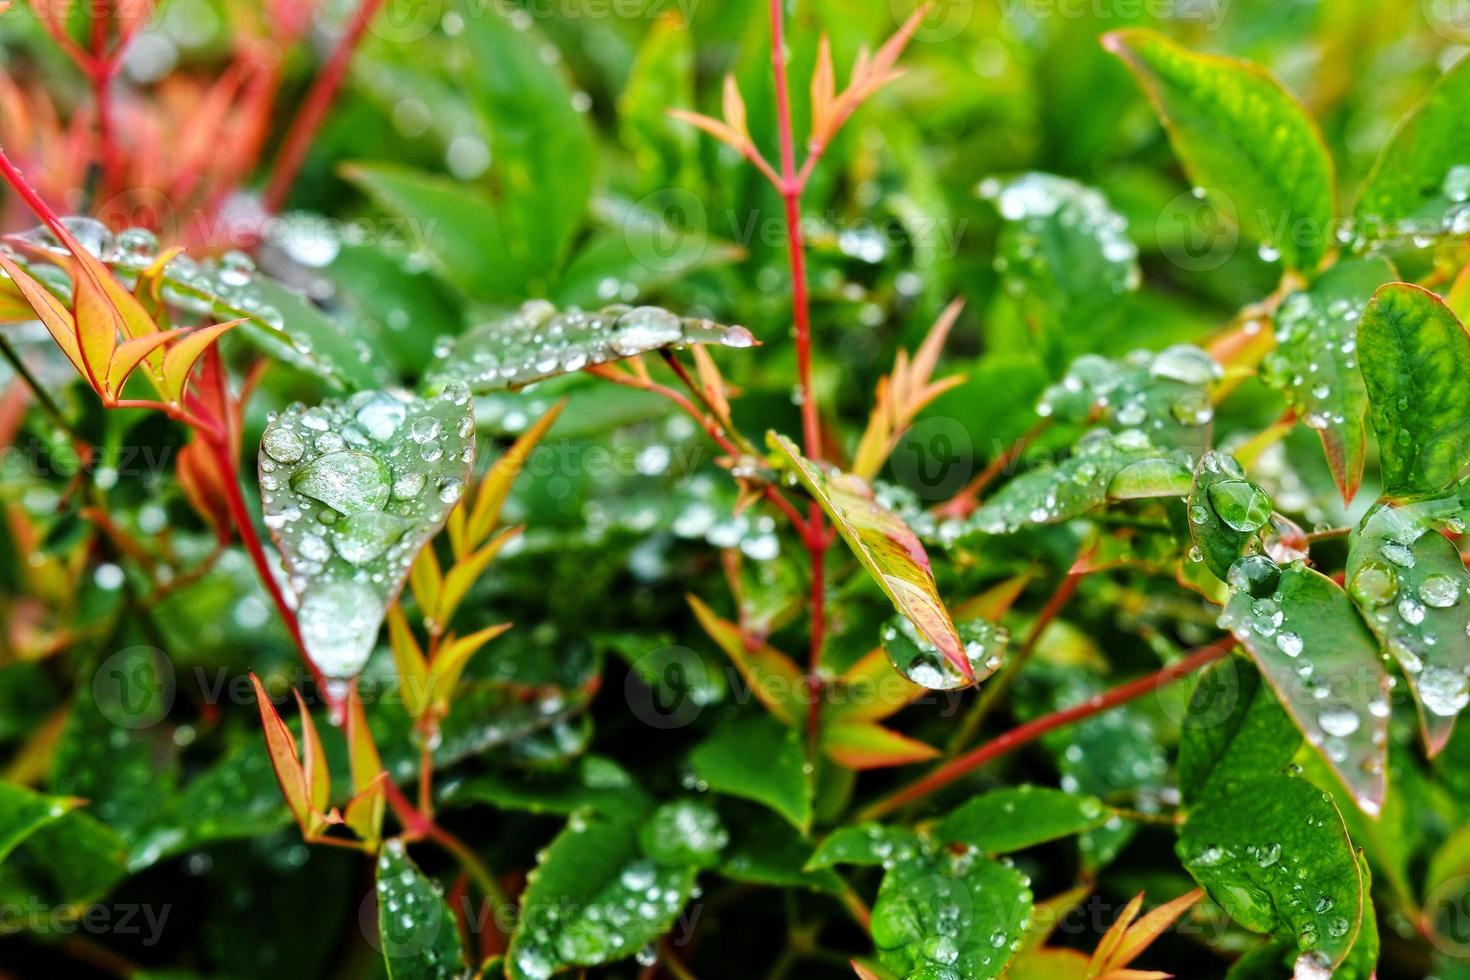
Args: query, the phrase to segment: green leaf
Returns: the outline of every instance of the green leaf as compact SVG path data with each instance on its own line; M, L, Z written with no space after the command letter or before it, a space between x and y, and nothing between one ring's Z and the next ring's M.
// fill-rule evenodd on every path
M1370 401L1370 417L1378 438L1385 491L1392 494L1438 491L1463 476L1470 461L1470 408L1470 336L1442 300L1429 291L1406 283L1390 283L1377 291L1358 325L1358 354Z
M798 888L832 894L843 891L843 881L827 868L807 868L815 853L812 843L786 822L767 809L737 806L726 807L725 822L730 830L731 840L720 863L711 870L730 880L779 888Z
M690 752L690 765L696 777L713 791L754 801L772 809L805 834L812 820L813 789L799 732L765 715L726 722Z
M446 902L438 885L426 877L408 857L401 841L391 840L384 845L378 857L376 880L378 908L379 940L390 980L446 980L462 976L466 970L465 957L456 917Z
M382 209L413 223L420 240L414 244L424 250L443 279L474 299L507 303L525 294L524 268L510 253L498 204L478 189L444 177L391 164L356 163L343 167L343 175Z
M1470 136L1462 124L1466 105L1470 103L1470 59L1462 58L1442 75L1421 103L1403 120L1381 153L1359 195L1355 209L1356 231L1359 243L1407 233L1421 239L1433 229L1441 229L1463 239L1465 222L1470 221L1470 207L1465 203L1470 197Z
M1351 599L1335 582L1297 562L1281 570L1274 592L1257 597L1238 590L1232 594L1221 617L1221 625L1229 628L1251 655L1281 703L1313 748L1321 754L1364 812L1373 815L1381 811L1385 794L1385 749L1389 709L1389 680L1378 655L1377 643L1357 615Z
M824 839L807 862L806 867L810 870L831 868L843 864L859 866L885 866L914 859L921 853L920 838L906 828L890 827L870 822L858 825L839 827Z
M990 179L981 184L981 194L993 201L1004 223L997 245L995 265L1006 293L1020 305L1029 321L1055 351L1075 350L1106 334L1109 323L1120 311L1119 296L1136 291L1141 278L1136 247L1128 238L1126 223L1099 191L1063 177L1042 173L1029 173L1008 180Z
M1348 591L1385 651L1395 659L1416 702L1428 755L1436 756L1450 738L1458 715L1470 701L1470 646L1465 639L1470 628L1470 577L1457 546L1441 532L1461 529L1463 509L1456 498L1397 505L1385 504L1370 513L1352 539L1345 575Z
M640 827L639 840L645 854L664 865L691 865L703 868L716 866L723 850L729 842L730 836L713 806L707 800L683 799L660 805Z
M59 905L84 906L104 894L125 875L127 845L117 833L89 814L78 809L84 801L65 797L44 795L10 783L0 782L0 883L0 897L7 901L41 898ZM14 926L6 923L0 931L7 931Z
M638 820L599 814L577 815L546 849L521 898L521 923L512 937L506 963L509 980L543 980L564 967L593 966L627 958L668 930L691 895L697 871L691 864L661 864L644 853L638 843Z
M693 127L670 118L669 107L695 105L695 52L693 33L680 15L670 14L659 18L644 35L618 102L619 141L630 151L637 168L640 189L653 192L675 187L694 188L697 177L699 134Z
M527 274L523 295L543 295L569 252L571 241L584 215L597 163L597 150L587 116L574 107L573 92L564 75L546 55L555 50L526 13L510 8L483 8L466 0L461 4L470 64L467 81L472 99L490 131L491 169L488 176L497 194L505 243L516 267Z
M973 798L943 818L934 832L943 841L969 844L989 854L1007 853L1102 826L1112 815L1097 798L1044 787L1025 785L994 790Z
M427 372L426 382L432 389L456 382L467 383L476 394L521 387L548 378L674 346L696 343L742 348L756 344L753 336L745 327L721 325L705 319L682 317L661 308L614 306L593 312L573 308L561 311L546 301L529 301L509 316L484 322L463 335Z
M1274 317L1277 347L1264 361L1262 379L1284 392L1288 403L1302 421L1318 432L1333 477L1345 503L1351 501L1361 481L1366 453L1365 418L1368 406L1367 388L1358 369L1357 324L1377 288L1396 277L1388 260L1349 258L1328 269L1309 288L1292 293L1282 302Z
M1192 539L1207 567L1219 578L1238 588L1270 588L1275 564L1261 554L1260 533L1270 524L1272 501L1259 486L1246 480L1244 472L1237 461L1227 454L1211 452L1203 456L1195 473L1187 510ZM1249 580L1261 573L1268 581L1256 584ZM1248 559L1242 558L1248 551L1253 555Z
M871 933L883 965L905 977L934 979L960 977L970 980L987 980L1002 975L1031 915L1032 899L1028 878L1014 868L968 852L959 854L947 849L927 851L893 864L885 875L873 907Z
M447 807L484 803L500 809L567 816L582 809L616 814L644 811L649 805L648 798L624 769L612 760L597 756L588 756L575 761L567 769L548 772L507 770L481 774L447 783L443 788L439 803Z
M1274 935L1296 942L1303 955L1323 957L1333 967L1346 957L1359 930L1365 898L1357 858L1341 818L1328 795L1302 779L1279 774L1260 774L1234 781L1228 789L1205 796L1191 809L1180 831L1176 852L1191 875L1234 920L1252 931Z
M976 532L991 535L1011 534L1033 525L1061 523L1083 515L1112 500L1138 499L1150 496L1176 497L1187 491L1191 481L1188 458L1182 452L1157 448L1139 429L1115 434L1100 429L1089 432L1078 442L1071 456L1055 465L1043 465L1010 481L987 500L964 524L960 536Z
M1192 53L1156 33L1144 30L1123 30L1104 35L1103 45L1125 62L1149 96L1192 183L1210 196L1223 215L1232 216L1246 236L1279 253L1289 267L1310 270L1330 245L1334 212L1334 167L1317 124L1275 78L1256 65L1226 57Z
M1351 951L1332 973L1333 980L1370 980L1374 977L1380 948L1377 923L1370 891L1371 874L1366 857L1360 853L1358 858L1362 875L1364 900L1360 929ZM1293 972L1299 956L1295 939L1274 938L1253 949L1234 963L1226 975L1226 980L1277 980Z
M766 442L776 455L777 465L791 472L823 509L864 568L892 602L896 610L911 622L919 635L964 676L977 683L1000 666L987 648L978 651L974 662L937 590L929 559L921 543L905 522L875 499L872 488L859 477L826 468L806 459L790 438L769 431Z
M466 387L459 385L428 401L375 390L308 408L296 403L271 421L262 437L258 461L265 519L291 573L290 584L299 597L298 617L307 653L327 677L350 677L359 672L373 649L385 612L396 596L419 550L441 527L469 479L475 449L472 404Z
M1233 657L1212 665L1202 672L1193 690L1178 749L1177 775L1181 796L1186 803L1194 801L1215 785L1226 785L1242 777L1280 772L1288 766L1302 741L1292 722L1261 679L1259 672L1241 660Z

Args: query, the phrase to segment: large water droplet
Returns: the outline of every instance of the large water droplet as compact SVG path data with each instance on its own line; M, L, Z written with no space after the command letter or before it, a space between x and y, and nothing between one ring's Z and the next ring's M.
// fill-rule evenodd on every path
M915 683L932 690L952 690L969 686L971 681L932 644L921 636L915 626L907 617L895 616L886 623L880 632L882 646L891 663L904 676ZM966 657L975 677L983 677L993 672L1001 663L1009 638L1008 630L984 620L972 620L957 624L956 628L963 643Z
M384 611L381 601L365 586L349 581L338 581L311 588L304 597L298 613L303 642L311 659L326 676L334 678L350 678L360 672L372 651Z
M1213 484L1208 489L1208 499L1217 516L1232 529L1244 533L1252 533L1264 526L1271 516L1272 509L1270 499L1260 487L1246 481L1232 480Z
M339 513L347 515L373 510L381 510L388 500L391 492L391 474L384 461L372 453L357 451L342 451L322 456L300 467L291 477L290 484L293 490L327 505Z

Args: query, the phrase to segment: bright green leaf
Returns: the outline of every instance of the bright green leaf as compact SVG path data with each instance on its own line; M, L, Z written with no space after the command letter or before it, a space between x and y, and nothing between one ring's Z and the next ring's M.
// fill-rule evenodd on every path
M969 844L989 854L999 854L1022 849L1101 826L1112 815L1097 798L1038 786L1025 785L990 791L972 799L947 815L937 826L935 833L943 841Z
M386 843L378 856L376 882L378 909L379 939L389 980L450 980L465 973L465 957L456 917L446 902L438 885L425 876L408 857L401 842L394 840Z

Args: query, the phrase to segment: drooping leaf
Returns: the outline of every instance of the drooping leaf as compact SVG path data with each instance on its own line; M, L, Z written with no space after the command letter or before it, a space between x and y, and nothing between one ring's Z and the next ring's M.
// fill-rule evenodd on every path
M1353 499L1363 474L1366 450L1367 390L1358 367L1357 324L1377 288L1395 278L1392 265L1383 258L1341 260L1306 289L1291 294L1282 302L1274 317L1277 348L1264 362L1262 378L1282 391L1300 419L1319 433L1332 475L1345 502Z
M1063 177L1042 173L1028 173L1015 178L986 180L981 186L982 195L992 200L1005 223L996 246L995 265L1006 293L1019 304L1045 343L1058 352L1075 351L1089 339L1105 335L1109 321L1120 311L1119 297L1137 289L1141 278L1136 247L1127 235L1127 224L1099 191Z
M511 940L505 968L510 980L541 980L568 966L594 966L627 958L668 930L688 900L696 879L696 865L684 863L665 864L646 854L640 845L638 817L595 814L576 815L544 852L521 899L521 920Z
M1461 527L1462 511L1459 499L1452 498L1401 505L1385 504L1372 511L1352 539L1345 574L1347 589L1384 649L1397 662L1418 707L1422 731L1429 756L1435 756L1448 741L1458 715L1470 701L1470 597L1470 574L1456 545L1441 532Z
M989 663L987 650L978 664L972 664L965 645L939 595L928 557L915 533L902 520L875 499L872 488L858 477L828 470L804 458L794 442L773 431L766 438L780 465L794 475L825 511L860 563L921 637L966 678L977 682L990 674L1000 662Z
M1256 596L1238 590L1232 594L1220 619L1252 656L1277 697L1313 748L1321 754L1351 793L1360 808L1371 815L1381 811L1386 790L1385 749L1389 709L1389 680L1378 655L1377 643L1357 615L1351 599L1335 582L1297 562L1281 569L1273 591Z
M465 957L457 919L445 900L438 885L425 876L407 855L401 841L393 840L384 845L378 857L376 880L379 938L388 976L392 980L449 980L466 974Z
M1458 123L1470 98L1470 60L1463 58L1445 72L1421 102L1400 125L1382 151L1358 197L1355 214L1357 240L1360 244L1391 236L1423 239L1438 230L1462 237L1470 228L1470 137Z
M1219 578L1237 588L1270 589L1274 563L1260 554L1260 532L1269 525L1273 508L1269 496L1257 485L1245 479L1245 473L1234 458L1224 453L1209 452L1200 460L1189 497L1187 514L1194 546L1209 569ZM1257 584L1249 581L1255 575L1264 575L1267 581Z
M808 870L825 869L844 864L858 866L884 866L916 859L922 852L921 840L913 831L899 827L888 827L874 822L840 827L824 838L806 864Z
M1359 358L1369 397L1369 415L1378 438L1385 491L1394 494L1437 491L1465 474L1470 461L1470 389L1463 381L1470 373L1470 336L1442 300L1429 291L1406 283L1391 283L1378 290L1359 322L1357 344Z
M467 484L475 449L472 408L468 391L460 384L427 401L380 391L361 392L344 401L331 401L309 409L296 404L273 420L262 437L259 461L264 518L292 573L291 584L300 599L298 616L308 655L328 677L350 677L360 671L374 645L380 625L420 549L439 530Z
M1112 815L1097 798L1033 785L1021 785L987 792L963 804L941 820L934 833L943 841L969 844L988 854L999 854L1022 849L1101 826Z
M1104 35L1104 46L1124 61L1148 94L1189 177L1249 238L1277 252L1290 268L1311 269L1330 244L1330 228L1334 213L1334 168L1318 126L1277 80L1255 65L1225 57L1192 53L1151 30L1124 30Z
M596 312L573 308L561 311L546 301L529 301L509 316L486 321L467 332L429 369L425 382L435 388L457 381L468 384L476 394L521 387L539 380L673 346L702 343L741 348L756 344L753 335L743 327L721 325L708 320L679 316L662 308L614 306Z
M969 852L958 854L948 849L929 850L893 864L885 875L873 907L871 933L882 964L906 977L962 977L986 980L1002 975L1031 915L1032 896L1027 879L1016 869Z
M1304 956L1321 958L1326 969L1345 959L1361 926L1364 892L1356 855L1337 810L1327 795L1303 779L1280 774L1260 774L1233 781L1229 787L1203 797L1190 811L1180 833L1176 851L1188 871L1235 921L1253 931L1276 935L1294 941Z
M762 716L727 722L693 749L688 760L695 776L713 791L754 801L772 809L805 834L812 820L813 792L800 733L769 717Z
M1284 771L1302 742L1299 734L1254 667L1239 658L1229 658L1203 670L1193 690L1180 739L1177 770L1181 797L1189 803L1215 785L1227 785L1240 777Z
M112 829L81 809L83 800L41 794L7 782L0 782L0 862L7 874L0 876L0 897L9 902L42 896L42 901L83 906L105 894L126 872L127 845Z

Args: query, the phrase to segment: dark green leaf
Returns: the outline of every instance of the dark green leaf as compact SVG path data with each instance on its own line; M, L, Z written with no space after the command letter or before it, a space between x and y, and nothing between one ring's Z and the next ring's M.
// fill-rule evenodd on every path
M648 805L647 798L629 774L614 762L603 757L590 756L574 761L567 770L547 772L506 770L478 775L446 783L442 791L441 805L460 806L483 803L502 809L541 814L567 815L586 809L617 814L644 811Z
M386 843L378 857L376 883L378 910L379 938L388 975L393 980L445 980L463 976L466 970L465 957L456 917L446 902L438 885L426 877L408 857L401 842L395 840Z
M1211 451L1202 458L1196 471L1187 511L1192 539L1200 557L1217 577L1240 589L1270 590L1273 564L1261 554L1259 533L1268 526L1272 512L1271 500L1259 486L1246 480L1244 472L1234 457ZM1251 558L1242 558L1249 550ZM1257 577L1268 581L1255 582Z
M1150 97L1193 184L1203 189L1225 216L1233 216L1246 236L1279 254L1290 267L1310 270L1330 245L1334 212L1334 169L1317 125L1277 80L1255 65L1221 56L1192 53L1152 31L1126 30L1105 35L1103 44L1126 63Z
M127 847L122 838L94 817L78 809L83 801L64 797L44 795L14 784L0 782L0 863L5 873L0 879L0 897L7 901L35 901L38 893L44 901L82 906L102 896L125 875Z
M1210 666L1201 674L1193 690L1180 741L1177 768L1181 797L1189 803L1215 785L1254 775L1284 771L1302 742L1299 734L1254 667L1235 657Z
M866 823L859 825L839 827L823 840L806 864L807 869L824 869L844 864L859 866L885 866L913 859L921 853L920 840L913 832L903 828L889 827L874 823Z
M718 814L708 801L684 799L664 804L656 809L639 828L639 840L645 854L660 864L705 867L715 866L730 837Z
M1220 619L1249 652L1276 695L1310 744L1323 756L1366 813L1381 812L1385 794L1385 748L1389 709L1389 680L1378 655L1377 643L1357 615L1351 599L1331 580L1297 562L1281 570L1274 592L1257 597L1235 590Z
M696 777L713 791L754 801L775 811L804 833L809 828L812 817L813 790L800 733L781 724L771 717L763 715L725 723L690 752L690 765Z
M990 791L972 799L947 815L937 826L935 833L943 841L969 844L991 855L1019 850L1102 826L1112 815L1097 798L1038 786L1024 785Z
M1405 283L1394 283L1380 288L1367 308L1358 326L1358 354L1370 401L1369 414L1378 437L1385 490L1393 494L1437 491L1464 475L1470 459L1470 386L1463 382L1470 374L1470 336L1447 306L1430 291Z
M1396 660L1417 703L1424 738L1430 757L1439 753L1451 735L1458 715L1470 701L1470 645L1465 642L1470 622L1470 577L1458 548L1441 532L1462 527L1462 508L1457 498L1401 505L1383 504L1370 514L1352 540L1345 575L1348 591L1385 651Z

